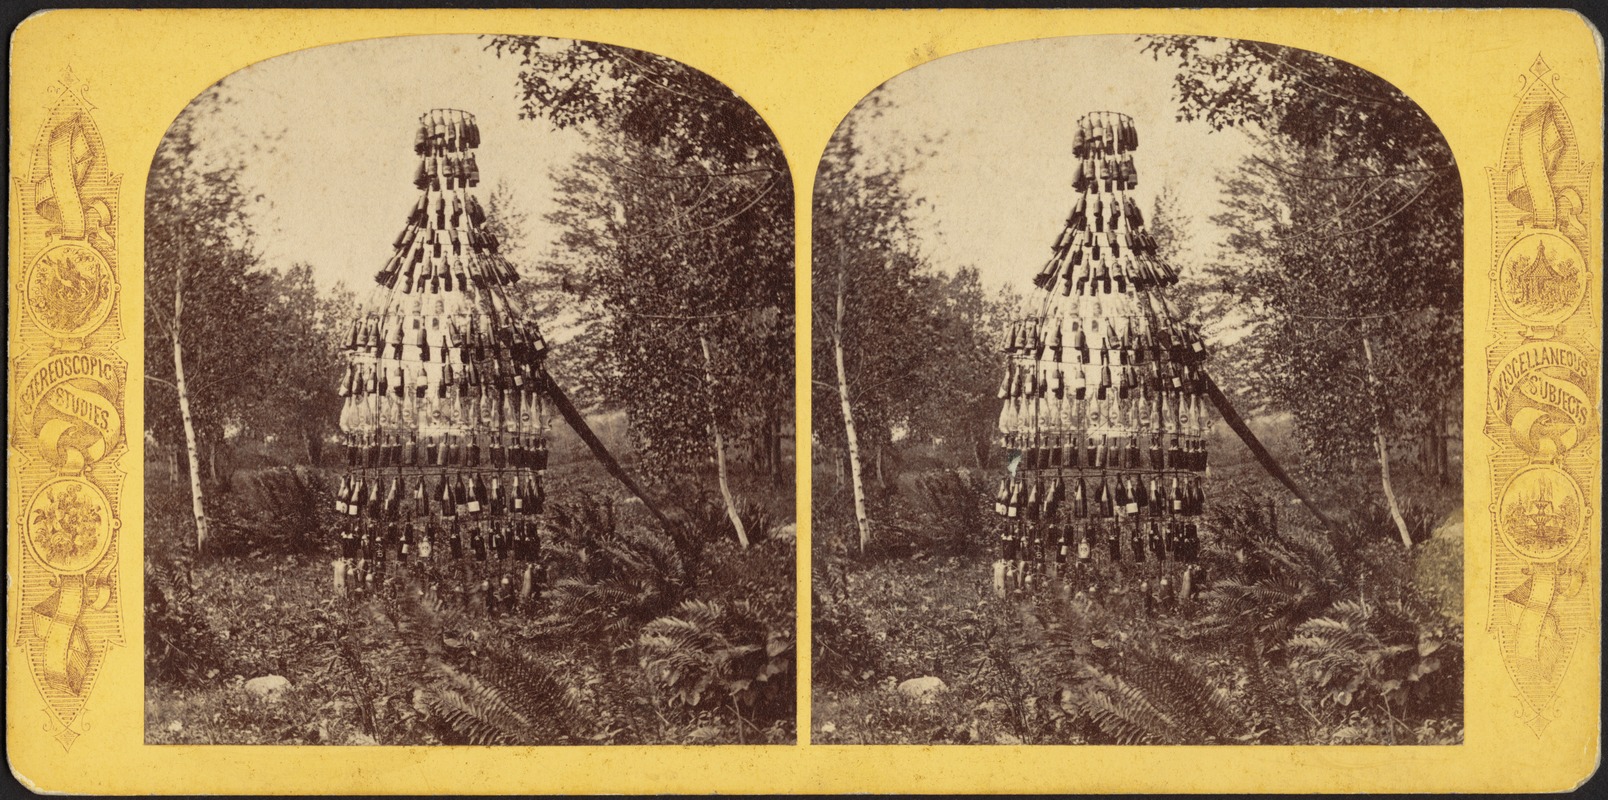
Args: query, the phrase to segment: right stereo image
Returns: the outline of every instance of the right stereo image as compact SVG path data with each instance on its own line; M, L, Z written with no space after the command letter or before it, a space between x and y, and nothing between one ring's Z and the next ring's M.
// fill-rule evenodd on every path
M1459 744L1463 743L1463 198L1459 169L1438 126L1410 97L1367 69L1317 53L1249 40L1129 35L1042 39L940 57L892 78L862 100L837 128L815 173L812 233L812 742L820 744ZM1570 499L1537 490L1520 511L1543 529Z

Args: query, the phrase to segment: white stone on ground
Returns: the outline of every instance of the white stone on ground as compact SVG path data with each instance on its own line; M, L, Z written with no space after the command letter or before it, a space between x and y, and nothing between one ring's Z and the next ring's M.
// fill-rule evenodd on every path
M940 678L933 676L924 676L924 677L908 679L899 684L898 691L905 695L917 698L929 698L936 694L947 690L947 686Z
M285 677L277 675L268 675L251 679L246 682L244 687L247 692L257 697L267 700L278 700L290 687L290 682Z

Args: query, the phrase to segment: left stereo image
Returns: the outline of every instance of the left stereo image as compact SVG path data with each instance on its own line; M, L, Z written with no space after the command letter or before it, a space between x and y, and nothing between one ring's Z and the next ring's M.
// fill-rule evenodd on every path
M584 41L536 37L452 35L376 39L299 51L238 70L201 93L174 119L151 164L145 203L145 741L150 744L512 745L793 744L796 735L793 179L773 134L754 109L715 78L660 55Z

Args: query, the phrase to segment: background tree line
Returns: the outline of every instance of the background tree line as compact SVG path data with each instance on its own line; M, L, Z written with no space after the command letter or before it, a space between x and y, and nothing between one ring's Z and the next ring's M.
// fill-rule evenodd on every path
M1393 461L1409 455L1439 489L1454 482L1453 452L1461 437L1462 327L1462 196L1458 172L1449 147L1432 120L1394 86L1365 70L1325 56L1251 41L1162 37L1144 45L1155 57L1177 59L1179 119L1247 130L1261 147L1223 186L1228 209L1212 221L1230 231L1226 252L1194 276L1189 290L1202 319L1241 319L1247 332L1223 351L1221 360L1240 396L1257 409L1291 413L1304 455L1300 470L1324 483L1372 472L1404 544L1412 543L1392 469Z
M747 541L731 474L735 461L778 486L789 482L782 446L791 433L793 345L791 179L785 160L765 124L748 104L715 79L677 62L642 52L582 42L557 50L541 39L495 36L488 47L503 57L520 59L524 116L593 132L595 148L559 177L559 209L546 220L563 231L556 249L543 258L534 288L547 308L571 320L575 347L560 365L565 375L594 401L625 410L646 468L661 477L710 464L738 539Z
M515 92L527 118L586 130L594 146L558 177L560 211L532 221L504 183L487 192L489 227L522 256L524 308L556 341L552 372L592 415L624 412L641 467L659 478L709 469L741 539L739 481L758 474L772 487L790 485L793 344L791 178L770 131L748 105L716 80L667 58L602 45L520 37L494 37L485 43L491 57L518 59L523 66ZM340 344L355 310L355 294L344 286L320 293L307 264L265 264L253 225L253 205L264 200L240 179L244 154L224 152L203 142L197 130L228 111L228 86L222 83L194 102L161 143L151 170L148 193L146 338L149 437L168 458L171 478L189 466L198 532L203 537L205 484L223 484L241 447L272 442L281 461L318 465L333 434L340 404L336 389L344 359ZM551 252L534 252L527 241L536 224L558 227L560 244Z
M816 176L813 222L812 433L817 445L816 467L829 466L839 487L846 486L853 495L861 550L873 536L866 506L866 483L885 489L897 472L898 442L935 444L951 461L982 469L992 464L997 408L991 408L999 365L997 332L1015 311L1021 297L1008 291L990 296L973 267L946 274L934 269L911 217L926 200L912 196L899 180L900 165L866 160L856 127L859 113L845 121L829 143ZM877 114L887 101L875 93L862 104L862 114Z

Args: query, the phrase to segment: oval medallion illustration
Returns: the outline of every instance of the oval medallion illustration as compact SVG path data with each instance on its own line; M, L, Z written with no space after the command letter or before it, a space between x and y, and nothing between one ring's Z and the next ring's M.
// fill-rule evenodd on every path
M93 248L78 242L66 241L43 250L30 266L25 280L26 308L31 318L51 335L64 338L85 336L101 325L110 312L116 288L115 275L104 257Z

